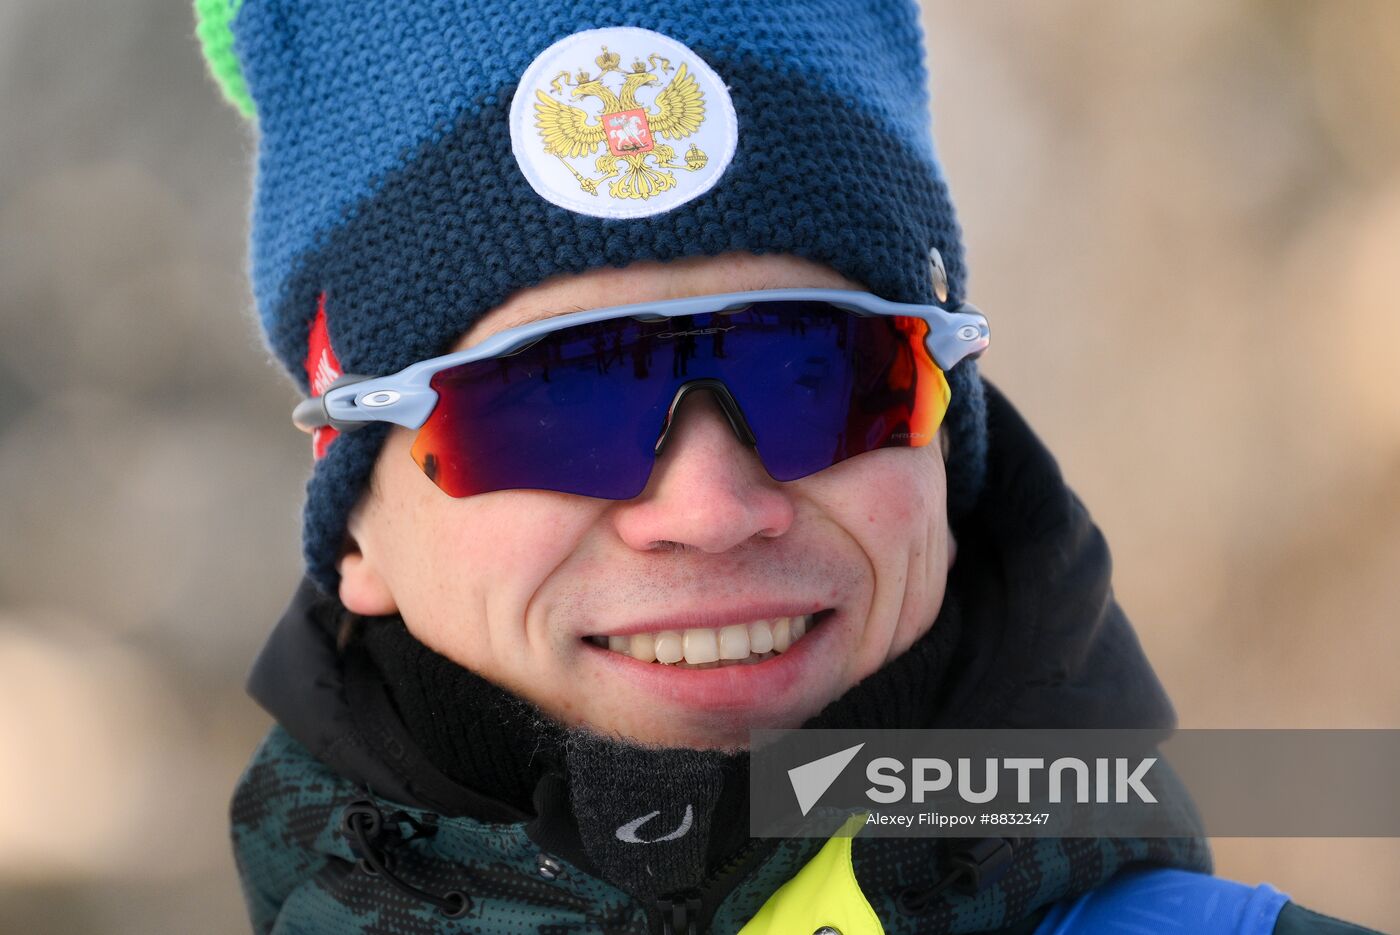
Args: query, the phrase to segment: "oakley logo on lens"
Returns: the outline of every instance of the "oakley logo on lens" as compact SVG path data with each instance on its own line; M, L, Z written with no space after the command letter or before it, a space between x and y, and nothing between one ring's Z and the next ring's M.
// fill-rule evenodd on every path
M734 330L735 326L719 326L709 328L671 332L662 332L658 333L654 336L660 339L666 339L687 336L697 336L714 334Z

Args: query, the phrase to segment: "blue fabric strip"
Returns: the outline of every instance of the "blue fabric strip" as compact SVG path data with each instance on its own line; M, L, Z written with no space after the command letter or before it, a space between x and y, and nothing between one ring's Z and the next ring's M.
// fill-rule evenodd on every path
M1212 876L1173 869L1158 869L1125 874L1073 901L1057 904L1036 930L1035 935L1169 935L1176 932L1192 935L1270 935L1288 896L1265 883L1254 887Z

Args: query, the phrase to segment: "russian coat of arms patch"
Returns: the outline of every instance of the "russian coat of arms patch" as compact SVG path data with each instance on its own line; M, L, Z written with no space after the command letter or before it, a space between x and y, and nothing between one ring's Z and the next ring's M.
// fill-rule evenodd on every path
M732 158L737 142L737 122L726 86L706 63L684 45L657 33L629 26L577 32L540 53L522 77L511 110L512 146L523 173L538 194L561 207L589 215L620 218L659 214L701 195L717 182Z

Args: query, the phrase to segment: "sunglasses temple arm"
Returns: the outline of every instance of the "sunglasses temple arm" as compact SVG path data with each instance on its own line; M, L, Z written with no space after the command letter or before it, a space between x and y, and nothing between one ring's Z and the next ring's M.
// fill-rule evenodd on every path
M978 308L967 302L952 311L941 310L939 326L931 331L928 339L930 352L939 366L946 373L965 358L979 358L989 345L990 333L988 321Z
M341 432L348 432L362 428L368 423L364 421L349 421L332 418L327 411L326 406L327 395L334 389L351 384L362 382L372 378L367 376L352 374L346 374L327 387L326 392L306 399L297 404L292 415L292 421L299 430L309 434L320 428L332 427Z

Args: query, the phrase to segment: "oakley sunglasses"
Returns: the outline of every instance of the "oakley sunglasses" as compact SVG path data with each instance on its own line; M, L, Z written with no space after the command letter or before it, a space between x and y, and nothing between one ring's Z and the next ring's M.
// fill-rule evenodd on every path
M933 441L952 397L945 373L963 359L979 357L989 344L988 320L970 304L955 308L893 303L868 293L825 289L779 289L703 296L582 311L533 322L492 335L470 349L415 363L390 376L345 375L322 395L300 403L292 418L304 432L327 426L348 432L371 422L388 422L417 431L411 455L427 476L448 495L458 498L507 489L540 489L621 501L640 495L665 445L678 408L690 392L710 391L741 442L754 447L767 473L777 481L795 481L857 455L883 448L921 447Z

